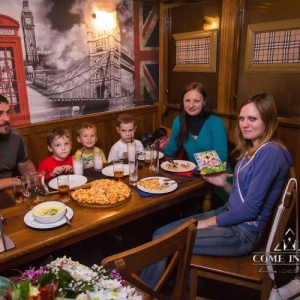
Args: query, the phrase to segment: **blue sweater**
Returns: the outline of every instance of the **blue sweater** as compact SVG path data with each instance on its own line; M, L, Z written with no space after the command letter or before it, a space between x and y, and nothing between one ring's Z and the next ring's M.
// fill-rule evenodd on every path
M217 116L212 114L206 120L196 140L195 140L190 132L189 132L187 141L184 141L183 147L187 154L190 161L196 162L194 155L194 153L210 150L216 150L222 162L226 162L228 158L227 131L224 123L222 119ZM180 120L178 116L173 121L172 130L170 138L166 146L164 153L169 156L173 156L177 151L179 147L178 142L176 139L180 132Z
M292 159L289 152L272 143L267 143L261 148L260 148L250 160L246 158L239 160L236 166L235 170L233 186L227 203L228 211L217 216L216 219L218 226L228 226L243 223L248 229L262 232L266 226L274 204L279 197L285 182L289 167L292 163ZM238 180L241 193L244 201L241 198L238 188L237 180Z

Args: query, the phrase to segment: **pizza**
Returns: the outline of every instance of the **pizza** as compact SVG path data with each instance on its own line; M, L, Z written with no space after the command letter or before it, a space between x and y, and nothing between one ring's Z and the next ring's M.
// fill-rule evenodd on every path
M85 189L81 188L70 193L73 199L81 204L94 205L114 205L126 200L129 199L131 193L130 189L126 184L122 182L109 179L100 179L92 182L90 188Z
M190 164L188 163L182 163L174 162L175 166L171 163L166 163L166 166L165 166L167 170L176 170L178 166L179 167L182 169L188 169L190 168Z
M150 191L161 191L169 187L170 183L168 182L164 182L162 183L159 178L149 178L139 181L138 185Z

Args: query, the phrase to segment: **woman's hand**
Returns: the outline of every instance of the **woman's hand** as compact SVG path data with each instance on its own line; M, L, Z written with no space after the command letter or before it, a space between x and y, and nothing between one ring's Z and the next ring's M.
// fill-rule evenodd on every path
M226 172L220 172L222 173L218 173L212 174L208 176L203 176L204 179L208 182L217 186L224 188L226 183L227 183L227 176Z
M197 225L197 229L201 229L205 228L214 227L218 226L216 222L216 218L215 216L204 220L199 220Z

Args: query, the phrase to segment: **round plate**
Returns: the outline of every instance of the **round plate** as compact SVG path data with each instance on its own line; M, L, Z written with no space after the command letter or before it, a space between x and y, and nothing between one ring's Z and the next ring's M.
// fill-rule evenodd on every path
M99 204L88 204L79 202L72 198L73 201L77 204L83 207L90 208L100 209L107 208L111 208L119 206L128 202L131 196L131 194L129 197L124 200L120 202L118 202L114 204L101 205Z
M145 159L145 155L146 154L143 153L139 154L138 159L139 160L144 161ZM164 157L164 153L163 152L159 152L159 159L163 158Z
M175 172L186 172L194 170L196 168L196 164L192 162L184 160L174 160L174 164L175 162L177 164L177 168L173 168L171 169L166 167L171 164L169 161L166 161L161 164L161 168L166 171ZM179 166L182 165L187 165L188 163L188 167Z
M178 185L175 181L165 177L148 177L143 179L142 179L137 183L137 187L142 191L153 194L163 194L171 192L175 190L178 186ZM140 185L140 181L141 182L148 179L157 179L155 178L159 179L159 181L160 185L161 185L165 183L169 183L169 187L168 185L165 189L157 191L158 190L150 190Z
M62 225L66 223L66 219L63 217L59 220L57 222L45 224L46 223L41 223L35 220L32 213L32 210L30 210L24 217L24 221L26 225L27 225L30 227L40 229L50 229L55 228ZM66 215L70 220L73 216L73 210L69 207L67 207L67 211Z
M79 175L74 175L70 174L69 177L69 184L70 188L72 188L83 185L84 184L87 182L87 178L85 176ZM54 178L47 184L53 189L57 189L57 177L55 178Z
M102 174L109 177L114 177L113 166L114 165L109 165L111 166L108 166L102 169ZM129 166L128 164L124 164L124 176L128 176L129 174Z

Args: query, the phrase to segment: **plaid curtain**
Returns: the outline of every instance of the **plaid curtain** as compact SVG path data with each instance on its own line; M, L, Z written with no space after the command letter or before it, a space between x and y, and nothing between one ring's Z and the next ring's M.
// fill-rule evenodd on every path
M256 33L254 40L254 50L253 63L258 64L286 63L300 63L300 29L293 29L291 30L286 30L266 32Z
M210 62L210 37L207 37L203 38L186 40L182 40L176 41L176 65L185 64L209 64Z

